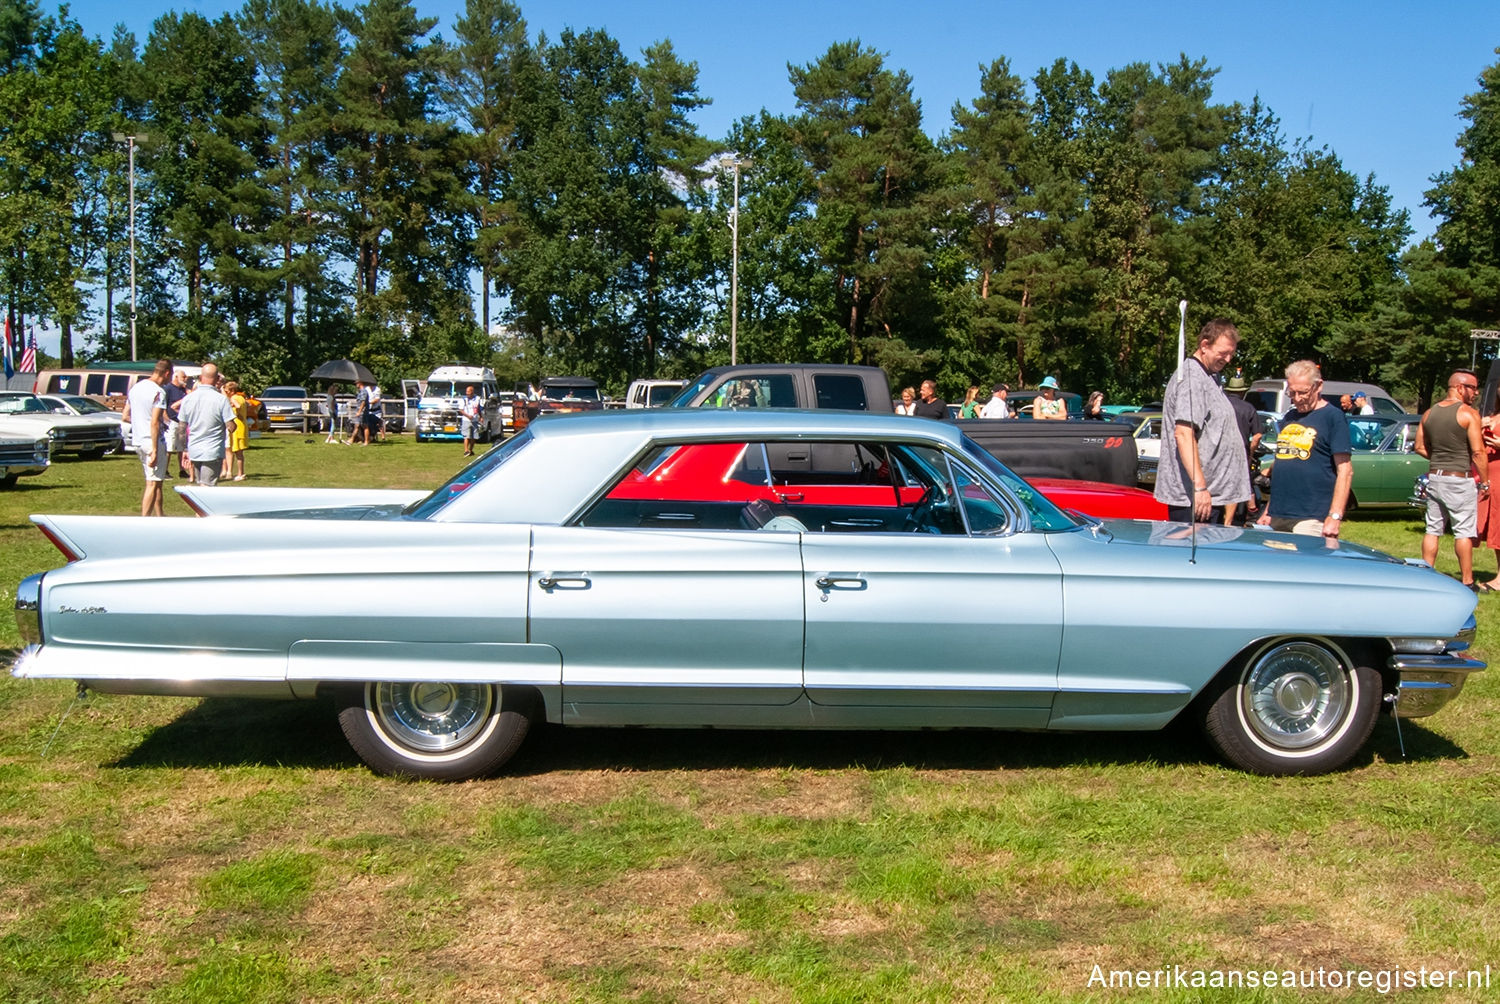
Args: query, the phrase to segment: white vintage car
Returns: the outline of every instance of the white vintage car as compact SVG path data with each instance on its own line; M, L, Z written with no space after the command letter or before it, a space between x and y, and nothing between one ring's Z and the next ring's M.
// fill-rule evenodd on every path
M103 692L307 698L332 693L349 743L376 772L456 780L493 772L514 753L534 720L586 726L1152 730L1187 715L1231 764L1272 775L1339 769L1359 753L1381 711L1416 717L1439 710L1483 664L1465 657L1476 597L1452 579L1351 543L1246 530L1145 521L1096 521L1063 512L950 424L860 413L667 410L608 411L543 419L491 451L433 492L179 487L204 520L45 515L32 517L69 562L19 584L16 616L29 646L13 670L21 678L72 678Z
M50 444L48 439L0 434L0 488L11 488L19 477L35 476L44 472L50 466Z
M98 458L121 449L124 442L118 415L112 412L105 414L80 414L60 404L53 404L30 392L18 391L0 391L0 435L33 438L48 437L52 455L71 452L86 458Z

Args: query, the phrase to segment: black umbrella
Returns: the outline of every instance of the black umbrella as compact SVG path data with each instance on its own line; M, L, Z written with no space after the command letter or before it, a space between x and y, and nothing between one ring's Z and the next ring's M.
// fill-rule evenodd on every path
M325 362L310 374L310 380L326 382L360 382L372 384L376 383L376 378L367 368L360 364L347 359L337 359Z

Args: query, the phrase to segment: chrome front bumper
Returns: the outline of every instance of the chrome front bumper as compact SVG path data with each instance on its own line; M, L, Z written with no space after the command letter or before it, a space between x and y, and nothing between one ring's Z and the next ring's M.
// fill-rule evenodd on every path
M1458 637L1447 642L1442 652L1396 652L1388 659L1388 667L1397 675L1397 690L1394 711L1399 718L1419 718L1434 714L1459 695L1470 674L1484 670L1487 663L1464 657L1476 627L1475 617L1471 616Z

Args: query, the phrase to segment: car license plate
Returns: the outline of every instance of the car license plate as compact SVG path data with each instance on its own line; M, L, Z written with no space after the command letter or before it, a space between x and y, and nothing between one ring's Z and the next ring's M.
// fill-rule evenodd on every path
M457 427L454 425L444 425L444 431L448 433L452 433L457 431Z

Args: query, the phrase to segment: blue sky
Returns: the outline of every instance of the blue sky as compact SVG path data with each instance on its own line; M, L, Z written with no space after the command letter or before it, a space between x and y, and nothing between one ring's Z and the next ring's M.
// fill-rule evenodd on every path
M814 61L832 42L854 38L888 55L888 65L911 73L929 135L938 136L951 125L951 107L976 95L979 66L1003 54L1024 78L1062 56L1099 75L1134 61L1171 62L1183 53L1221 68L1214 87L1217 101L1248 101L1257 94L1280 117L1285 133L1331 147L1348 170L1387 185L1397 205L1409 209L1417 238L1430 235L1434 226L1421 202L1432 174L1456 165L1459 100L1477 89L1477 74L1500 57L1500 2L1463 0L1410 3L1397 0L1270 2L1227 4L1061 0L1051 3L861 0L765 0L758 4L703 3L693 0L530 0L519 4L531 30L555 38L562 28L604 28L633 56L655 40L670 38L680 56L699 64L701 92L715 102L696 117L704 134L721 137L735 119L763 108L778 114L794 109L785 67ZM169 10L195 10L211 17L240 7L240 2L118 2L75 0L69 8L88 32L105 38L122 19L143 45L154 17ZM417 0L420 13L440 18L436 31L448 34L463 0Z
M760 4L660 0L524 0L519 3L532 33L555 38L564 27L606 29L632 58L654 41L670 37L680 57L698 63L700 92L714 101L695 117L705 136L722 137L735 119L758 112L787 113L795 109L786 65L811 63L833 42L855 38L887 55L887 66L908 71L923 107L925 128L934 138L950 128L953 103L971 101L977 92L980 66L1003 54L1023 78L1063 56L1100 77L1109 70L1136 61L1175 62L1181 53L1221 68L1215 82L1215 100L1247 102L1256 95L1280 117L1284 133L1333 149L1348 170L1387 186L1396 205L1409 210L1416 240L1431 235L1435 226L1421 202L1431 176L1458 163L1459 101L1475 90L1482 69L1500 59L1500 0L1363 0L1266 0L1236 4L1056 0L1052 2L840 0L762 0ZM154 18L170 10L196 11L211 17L241 8L241 0L199 2L74 0L69 10L91 35L107 38L122 20L144 45ZM464 0L416 0L419 13L440 19L435 31L448 36Z

